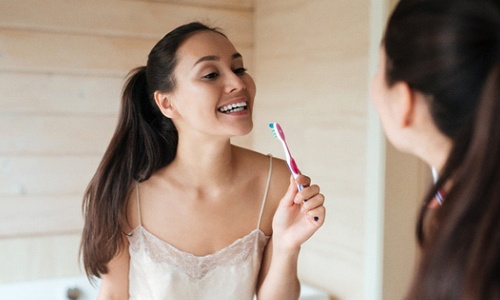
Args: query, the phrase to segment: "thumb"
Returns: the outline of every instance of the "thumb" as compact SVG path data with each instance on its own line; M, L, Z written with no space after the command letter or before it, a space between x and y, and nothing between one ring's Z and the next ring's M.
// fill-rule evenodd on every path
M293 177L291 175L290 177L290 183L286 192L279 204L281 206L289 207L294 205L294 199L298 191L297 186Z

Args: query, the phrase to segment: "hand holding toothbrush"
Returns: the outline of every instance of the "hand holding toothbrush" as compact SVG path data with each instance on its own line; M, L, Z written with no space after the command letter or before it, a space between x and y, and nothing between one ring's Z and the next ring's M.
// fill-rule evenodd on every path
M324 196L320 193L320 189L318 185L310 185L311 181L309 177L301 175L296 163L291 154L285 139L284 133L281 127L278 123L269 124L276 138L280 140L284 149L287 163L291 173L290 184L286 193L280 202L273 219L273 236L276 238L274 242L274 247L284 247L288 249L299 248L301 244L311 237L314 232L323 224L325 217Z
M319 186L315 184L310 185L310 178L301 174L295 180L291 175L290 184L286 193L280 202L273 218L273 244L275 248L280 248L286 251L295 249L298 250L302 244L306 241L323 225L325 218L324 196L320 192ZM303 185L303 190L298 192L297 185Z

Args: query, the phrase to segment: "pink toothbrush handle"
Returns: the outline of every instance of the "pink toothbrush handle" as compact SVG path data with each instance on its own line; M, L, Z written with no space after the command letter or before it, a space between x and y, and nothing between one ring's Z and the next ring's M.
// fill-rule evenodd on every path
M294 178L297 178L300 173L300 172L296 164L294 159L291 156L290 158L290 164L289 166ZM301 191L303 190L303 186L299 184L297 184L297 187L299 191Z
M294 177L298 177L296 176L300 175L300 172L295 162L295 161L291 156L290 158L290 166L291 170L294 175Z

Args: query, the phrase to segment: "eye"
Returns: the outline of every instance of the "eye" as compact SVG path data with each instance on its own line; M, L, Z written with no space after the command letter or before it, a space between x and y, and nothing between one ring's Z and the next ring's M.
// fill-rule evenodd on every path
M213 73L210 73L206 75L205 75L201 78L212 80L217 79L219 76L219 74L215 72L211 72Z
M242 75L246 73L247 69L242 67L241 68L237 68L233 70L234 73L238 75Z

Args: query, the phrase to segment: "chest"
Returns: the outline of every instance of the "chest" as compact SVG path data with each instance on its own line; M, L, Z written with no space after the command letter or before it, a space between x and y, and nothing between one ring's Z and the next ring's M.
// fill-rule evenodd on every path
M245 236L257 228L263 201L262 197L245 195L241 195L231 192L219 195L219 198L200 197L195 193L174 193L161 200L150 199L142 202L141 214L142 224L147 230L162 240L167 242L184 251L198 255L204 255L215 252L228 246L236 240Z

